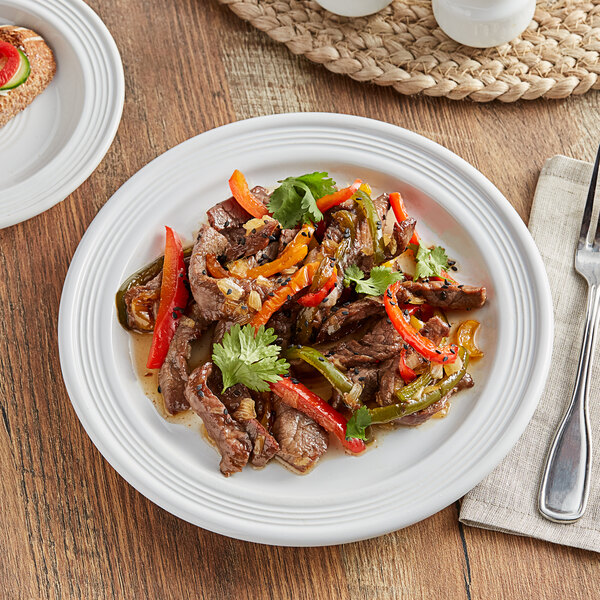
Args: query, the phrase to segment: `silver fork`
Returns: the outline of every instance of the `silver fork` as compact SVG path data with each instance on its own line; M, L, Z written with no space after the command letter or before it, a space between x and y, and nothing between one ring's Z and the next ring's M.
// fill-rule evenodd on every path
M592 459L591 436L588 411L589 383L593 361L600 307L600 219L592 231L591 222L600 161L600 147L595 162L584 212L579 240L575 256L575 269L588 283L587 305L582 345L576 379L570 404L557 431L549 451L539 493L539 510L544 517L556 523L571 523L582 517L585 511L589 492ZM593 244L588 240L594 235Z

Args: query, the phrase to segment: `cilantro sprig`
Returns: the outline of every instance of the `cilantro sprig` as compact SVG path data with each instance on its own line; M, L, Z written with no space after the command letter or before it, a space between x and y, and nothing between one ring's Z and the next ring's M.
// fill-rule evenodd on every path
M363 406L356 411L355 411L347 423L346 434L346 439L357 438L365 441L367 440L366 433L366 428L371 425L372 418L367 407Z
M440 276L442 270L448 270L448 257L444 249L439 246L428 248L421 240L419 243L419 248L416 254L416 267L414 275L414 280L435 276Z
M361 269L356 265L352 265L344 272L344 284L347 288L354 282L356 292L374 296L379 296L383 295L389 286L395 282L403 279L402 273L391 271L388 267L376 266L371 270L369 279L365 279L365 275Z
M291 228L302 222L312 222L317 223L323 219L323 215L316 205L318 199L336 191L335 183L326 172L316 172L295 177L289 177L278 182L282 184L271 194L269 205L269 211L281 224L285 228Z
M282 348L274 343L277 338L272 328L266 329L262 326L255 332L255 328L249 324L242 327L237 323L224 336L221 344L217 343L213 345L213 362L221 369L223 377L223 391L238 383L242 383L250 389L257 391L269 391L268 382L276 382L289 371L289 365L285 359L279 357Z

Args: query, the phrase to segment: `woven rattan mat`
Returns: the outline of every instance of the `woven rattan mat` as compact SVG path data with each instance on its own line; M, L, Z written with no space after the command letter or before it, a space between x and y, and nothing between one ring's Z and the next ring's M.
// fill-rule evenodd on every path
M429 0L396 0L387 8L372 16L360 18L346 18L333 15L311 0L218 0L230 7L237 15L279 42L283 43L295 54L300 54L336 73L345 74L357 80L391 87L403 94L421 94L482 102L497 100L511 102L521 99L562 98L600 88L600 0L539 0L534 18L525 32L513 41L495 48L481 50L463 46L448 38L436 24Z

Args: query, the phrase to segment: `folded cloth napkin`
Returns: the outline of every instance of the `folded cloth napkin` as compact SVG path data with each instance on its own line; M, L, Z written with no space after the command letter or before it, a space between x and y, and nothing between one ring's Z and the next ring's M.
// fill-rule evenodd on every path
M552 363L546 386L534 416L517 444L501 464L464 498L461 506L460 519L465 524L514 534L534 537L556 543L600 552L600 452L593 459L590 494L586 514L574 524L555 524L542 517L538 511L538 490L549 446L571 397L581 345L586 302L586 282L574 271L574 256L593 165L557 155L547 161L542 170L536 190L530 219L529 228L545 264L552 292L555 321L555 332ZM596 355L591 378L590 413L593 443L600 448L600 348L596 348Z

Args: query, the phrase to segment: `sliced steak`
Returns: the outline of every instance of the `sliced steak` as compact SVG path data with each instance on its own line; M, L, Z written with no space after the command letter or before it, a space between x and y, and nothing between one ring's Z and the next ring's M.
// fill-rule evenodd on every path
M279 240L280 227L277 221L270 219L265 219L262 226L253 229L249 232L243 227L224 229L221 233L227 238L231 245L225 252L224 256L226 261L232 261L244 257L253 256L265 248L272 242Z
M295 470L301 473L305 473L309 471L326 451L328 446L328 435L324 429L303 413L287 405L275 397L274 401L275 419L272 428L272 432L280 446L277 457L287 463Z
M227 248L229 243L225 237L208 225L203 225L198 232L198 236L191 255L188 274L191 290L203 318L207 321L215 321L223 319L234 321L244 321L248 314L245 302L250 291L256 290L263 300L270 289L270 283L265 288L254 280L246 279L235 279L234 282L236 286L242 289L243 297L231 300L218 288L217 279L208 276L206 269L206 255L210 253L220 256Z
M293 298L283 305L281 309L272 315L265 328L273 328L277 338L276 343L280 345L284 350L290 345L294 327L301 309L301 305Z
M191 407L201 418L208 434L214 442L221 456L220 470L226 477L241 470L248 462L252 446L249 436L231 416L222 402L209 388L207 382L213 368L213 364L209 362L195 370L190 374L185 390L185 396Z
M374 316L385 314L385 307L382 299L374 296L367 296L342 307L336 306L332 308L328 316L323 323L316 338L318 342L331 341L343 336L363 325L366 320Z
M364 404L372 402L375 398L379 385L379 379L380 369L374 366L363 366L350 369L346 374L353 383L359 383L362 387L362 391L359 399ZM333 389L331 405L338 410L344 410L346 405L341 394L338 390Z
M250 391L244 384L237 384L222 392L222 378L219 368L214 368L208 381L210 388L214 390L217 396L230 413L247 433L252 443L252 452L250 458L251 464L258 468L264 467L271 458L277 453L279 446L276 440L262 424L255 418L238 418L237 411L242 400L248 398L256 400L258 394Z
M399 356L394 356L384 362L379 369L379 387L376 396L376 402L382 406L395 403L396 401L394 393L398 384L404 385L404 381L401 379L399 369Z
M446 284L442 281L418 282L407 281L402 283L397 297L399 302L404 303L410 302L415 298L419 298L424 300L432 306L446 309L463 310L483 307L486 300L486 289L483 287L478 287L465 285L461 286Z
M416 225L416 219L410 217L399 223L394 223L392 235L396 245L395 251L393 253L394 257L403 253L406 249L414 233Z
M159 304L162 279L162 270L159 274L145 284L132 287L124 294L124 300L126 307L127 320L128 326L132 329L143 332L148 332L153 331Z
M423 327L421 328L420 333L425 337L433 341L435 345L439 345L445 337L448 337L450 332L450 326L438 317L434 316L427 320Z
M184 393L189 373L188 361L191 355L191 342L202 335L203 328L192 319L187 317L182 317L169 346L168 352L164 362L160 369L158 379L166 410L170 415L190 408Z
M240 422L249 436L253 446L252 452L250 460L253 466L259 468L263 467L277 454L280 449L278 442L260 422L256 419L251 419Z
M451 397L456 393L464 389L473 387L474 383L470 375L467 373L461 380L456 387L438 401L427 408L401 418L394 421L395 424L407 426L416 426L420 425L431 418L435 414L441 411L448 403Z
M398 354L405 344L387 317L377 321L371 331L367 333L359 340L350 340L346 342L342 342L332 356L334 362L346 368L382 362Z
M253 217L244 209L240 205L232 196L226 200L217 204L207 211L207 215L209 224L218 231L228 228L240 227ZM251 191L263 204L268 205L269 196L266 190L260 186L256 186Z

